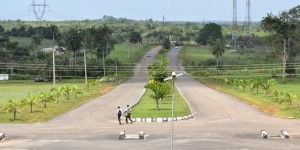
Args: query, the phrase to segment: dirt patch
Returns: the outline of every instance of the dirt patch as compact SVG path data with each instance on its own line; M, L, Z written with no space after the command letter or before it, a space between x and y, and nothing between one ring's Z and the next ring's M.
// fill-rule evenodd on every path
M105 94L109 92L113 89L114 89L114 86L107 86L109 87L105 87L104 89L99 90L100 95L101 94Z
M208 85L208 87L215 90L219 90L221 88L219 86L213 85Z
M263 110L267 113L272 114L279 112L281 112L281 110L275 106L271 104L268 104L265 110Z

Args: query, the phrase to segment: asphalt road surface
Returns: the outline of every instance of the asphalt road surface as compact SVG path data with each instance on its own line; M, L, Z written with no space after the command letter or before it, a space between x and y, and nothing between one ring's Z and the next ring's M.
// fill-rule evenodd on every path
M138 149L156 150L170 149L171 145L171 122L157 123L136 123L119 125L117 121L117 106L121 106L124 109L127 104L134 105L142 96L145 90L144 86L148 80L146 71L146 67L153 62L160 46L149 51L151 57L144 56L143 60L136 68L136 74L131 80L119 86L111 92L98 98L91 102L76 109L66 113L46 123L28 124L4 124L0 125L0 131L6 132L6 138L0 142L0 149L101 149L105 150L116 149L129 149L133 150ZM173 149L183 150L188 149L192 150L201 149L236 149L240 150L255 149L267 150L272 149L282 150L287 149L291 150L300 149L300 121L288 119L280 119L271 117L264 113L232 96L211 89L184 75L176 79L175 83L177 88L185 99L187 100L192 110L194 118L189 120L175 121L173 130L174 136ZM178 73L184 72L183 68L179 66L178 57L181 47L176 48L172 48L167 57L171 59L170 69ZM140 130L147 133L146 140L118 140L119 133L124 130L129 134L137 134ZM286 130L290 135L290 139L262 139L260 136L260 130L265 130L270 134L279 134L281 130Z

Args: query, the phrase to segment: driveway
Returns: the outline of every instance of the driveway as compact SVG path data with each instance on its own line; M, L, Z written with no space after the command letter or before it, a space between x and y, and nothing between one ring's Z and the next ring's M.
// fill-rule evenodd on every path
M46 123L22 125L17 125L5 124L0 126L0 129L6 132L7 137L4 141L0 142L0 149L106 149L147 149L151 150L156 149L170 149L171 142L171 123L139 123L119 125L117 121L116 110L119 105L124 108L127 104L132 105L137 102L144 92L144 86L148 80L146 70L147 66L154 61L156 55L161 47L157 47L149 51L151 57L144 56L143 59L136 69L136 75L129 81L119 86L111 92L98 98L91 102L56 118ZM294 120L273 118L232 96L211 89L201 84L195 80L185 75L178 78L175 83L177 88L185 99L187 100L193 112L194 118L189 120L179 121L174 121L174 139L173 148L176 149L275 149L300 149L299 145L300 139L299 121ZM178 73L185 72L183 68L179 66L178 57L181 47L171 49L167 57L171 59L170 69ZM277 134L282 130L288 131L291 135L291 139L284 139L268 140L260 138L260 131L263 129L270 133ZM124 131L128 134L136 134L140 131L147 132L146 140L118 140L119 131Z

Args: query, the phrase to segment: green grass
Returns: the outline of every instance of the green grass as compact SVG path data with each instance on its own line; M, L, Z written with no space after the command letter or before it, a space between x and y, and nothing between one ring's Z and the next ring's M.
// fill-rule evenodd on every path
M172 103L172 94L168 95L159 105L160 110L157 110L156 102L154 99L150 98L150 95L154 93L150 90L147 90L145 94L139 103L132 108L132 117L135 118L150 118L167 117L171 117ZM175 90L174 101L174 117L178 117L190 115L191 113L190 109L188 105L178 92L179 91Z
M196 61L194 62L201 60L212 59L215 57L211 54L210 49L206 48L201 48L201 49L197 47L186 47L188 48L184 48L181 52L181 57L180 55L181 61L191 60L189 61Z

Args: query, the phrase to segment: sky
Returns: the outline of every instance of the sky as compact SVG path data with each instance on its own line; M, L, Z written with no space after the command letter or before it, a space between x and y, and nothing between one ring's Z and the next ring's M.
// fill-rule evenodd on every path
M46 0L47 5L43 20L54 21L96 19L100 19L105 15L117 18L125 18L137 20L145 20L152 19L156 21L162 21L164 15L165 21L194 21L198 22L201 21L232 21L233 9L233 0ZM0 0L1 9L0 10L0 20L16 20L18 19L28 21L37 21L32 7L30 6L33 2L33 0ZM300 4L300 0L251 0L251 21L259 21L269 13L277 16L280 12L288 10ZM237 0L237 21L244 21L246 16L246 0ZM43 7L36 7L36 11L39 17L41 16ZM34 0L36 4L43 4L45 0Z

